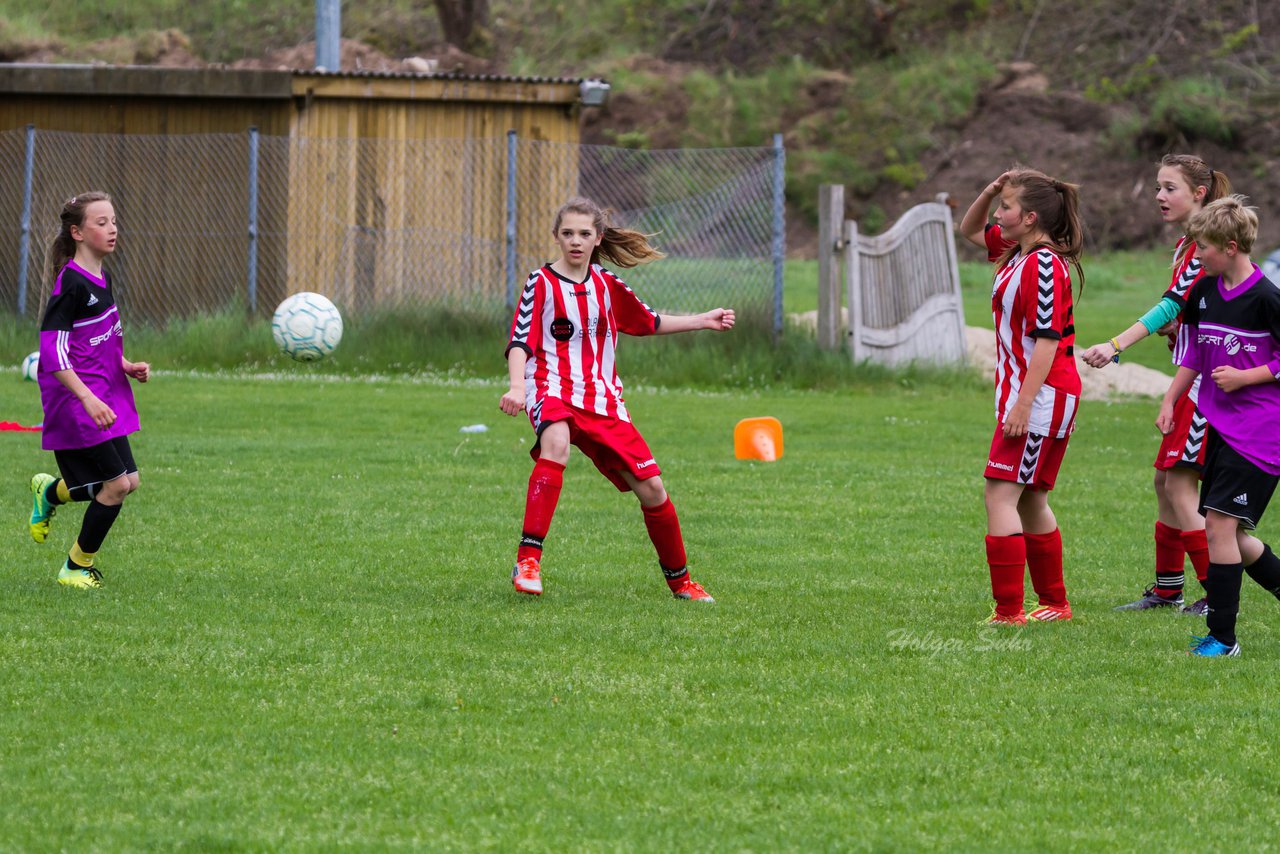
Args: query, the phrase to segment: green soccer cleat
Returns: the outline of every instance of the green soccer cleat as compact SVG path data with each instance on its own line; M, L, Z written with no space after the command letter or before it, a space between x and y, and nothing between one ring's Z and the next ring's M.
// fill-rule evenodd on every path
M46 473L37 473L31 480L30 486L32 494L32 510L29 525L31 536L36 543L44 543L50 530L50 521L57 509L46 497L47 487L56 482L56 478Z
M98 589L103 587L101 573L93 567L82 568L77 566L73 567L68 559L64 564L57 577L58 583L64 586L82 589Z

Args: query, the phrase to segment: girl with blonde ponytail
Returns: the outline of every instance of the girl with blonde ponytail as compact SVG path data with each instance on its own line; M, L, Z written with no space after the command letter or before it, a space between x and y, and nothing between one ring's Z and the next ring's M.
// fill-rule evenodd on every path
M670 592L678 599L711 603L714 599L690 577L678 516L660 478L661 470L628 413L615 365L615 347L620 333L639 336L702 330L728 331L735 325L735 311L721 307L696 315L657 315L619 277L599 264L601 259L627 269L664 257L642 232L610 225L607 212L587 198L570 199L556 214L552 233L560 253L557 260L533 272L527 280L509 331L507 348L510 388L500 399L500 410L513 417L526 409L536 435L531 455L536 463L528 480L523 526L511 579L517 592L535 595L543 593L541 570L542 547L558 502L571 445L577 446L620 491L633 491L639 500L646 528Z

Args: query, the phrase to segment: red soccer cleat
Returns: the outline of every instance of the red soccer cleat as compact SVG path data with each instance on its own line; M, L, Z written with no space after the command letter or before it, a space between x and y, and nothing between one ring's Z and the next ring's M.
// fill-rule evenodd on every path
M1027 624L1027 617L1025 613L1020 612L1015 615L1008 615L1000 614L993 608L992 614L987 618L981 621L978 625L985 626L1002 626L1006 625L1015 626L1021 626Z
M1042 605L1027 614L1027 620L1033 622L1039 622L1062 621L1072 619L1072 612L1069 604L1061 606Z
M714 598L706 592L704 588L686 575L685 579L679 587L672 591L675 598L687 600L714 603Z
M517 562L513 569L512 576L513 584L517 592L534 595L541 595L543 590L540 572L540 562L535 558L530 557Z

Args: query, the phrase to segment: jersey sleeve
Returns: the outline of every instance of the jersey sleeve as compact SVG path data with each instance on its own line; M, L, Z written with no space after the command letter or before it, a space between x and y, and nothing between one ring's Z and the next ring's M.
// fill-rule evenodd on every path
M610 291L610 300L613 314L619 331L626 334L636 336L645 336L654 334L657 330L660 321L657 314L634 293L621 279L608 271L603 271Z
M1266 364L1273 378L1280 381L1280 289L1265 276L1254 286L1263 288L1268 297L1266 302L1268 309L1268 326L1273 342L1273 356Z
M542 280L541 271L534 271L528 278L519 299L509 332L508 342L504 352L504 358L509 354L512 348L517 347L523 349L528 355L533 356L536 347L540 344L541 324L535 324L534 319L541 316L545 290L540 285Z
M993 223L988 223L984 232L984 238L988 253L988 260L993 262L999 259L1016 242L1004 239L1000 225Z
M39 336L40 365L50 372L72 369L69 352L70 335L75 318L75 310L83 285L79 277L59 274L42 320Z
M1024 267L1022 286L1024 290L1023 303L1028 312L1027 328L1029 337L1060 339L1069 333L1072 320L1069 272L1065 261L1055 253L1045 249L1039 249Z

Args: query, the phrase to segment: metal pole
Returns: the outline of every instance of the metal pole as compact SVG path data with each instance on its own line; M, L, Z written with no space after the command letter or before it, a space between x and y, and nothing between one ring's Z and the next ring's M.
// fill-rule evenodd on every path
M779 133L773 136L774 161L773 188L773 242L774 290L774 322L773 327L775 339L781 336L783 325L783 287L785 252L785 151L783 143L783 135Z
M507 218L506 231L506 253L505 268L507 288L507 310L514 310L516 299L516 284L517 280L516 261L517 217L517 154L518 142L517 131L513 129L507 133L507 184L506 207Z
M259 163L259 129L255 126L249 127L248 178L248 250L247 297L249 313L255 313L257 308L258 244L258 185Z
M27 124L26 129L26 143L24 165L24 184L20 239L17 303L17 312L20 316L25 315L27 295L27 282L30 242L33 185L35 131L35 124Z
M315 59L316 69L332 72L341 71L340 49L341 15L341 7L340 0L316 0L316 54Z

